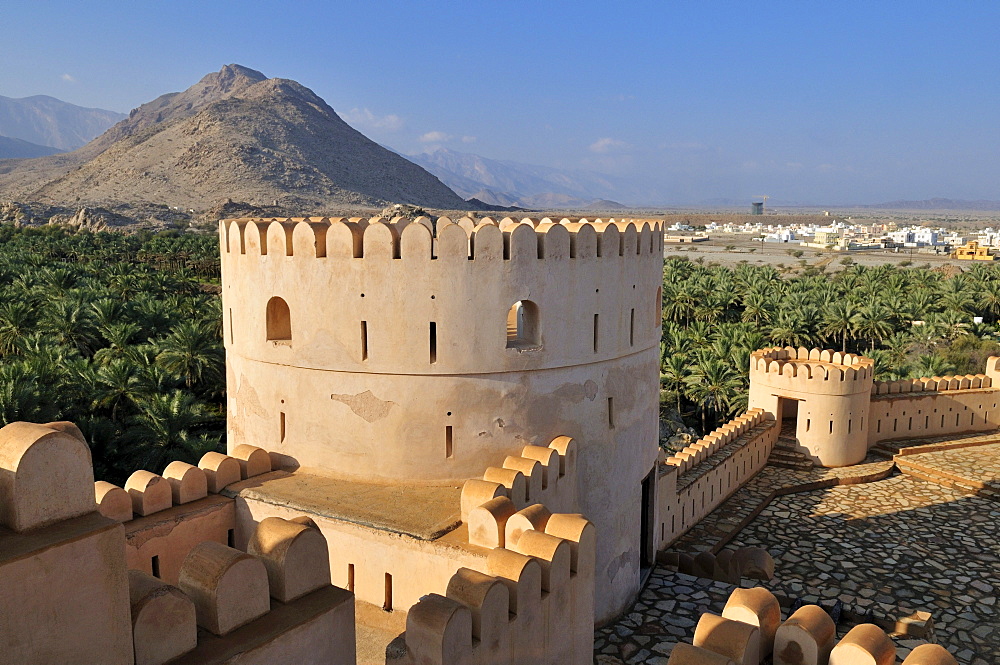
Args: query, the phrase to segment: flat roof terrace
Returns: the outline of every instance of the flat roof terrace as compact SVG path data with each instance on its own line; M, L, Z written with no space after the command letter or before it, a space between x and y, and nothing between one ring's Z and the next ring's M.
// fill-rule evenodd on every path
M332 519L408 536L421 540L434 540L456 529L461 523L461 484L410 485L369 483L335 477L315 469L301 468L294 471L277 470L230 485L222 492L226 496L262 502Z

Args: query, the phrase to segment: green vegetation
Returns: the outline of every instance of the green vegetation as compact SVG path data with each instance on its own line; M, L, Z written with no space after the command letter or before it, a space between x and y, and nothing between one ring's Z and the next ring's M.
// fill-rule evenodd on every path
M87 233L54 226L33 229L0 224L0 425L17 420L76 422L90 441L97 477L120 483L136 468L159 471L172 459L196 462L208 450L221 449L224 432L224 355L221 339L218 245L216 235ZM675 410L704 433L746 408L749 353L772 345L820 346L867 354L875 360L877 380L982 372L987 356L1000 354L996 333L1000 310L1000 267L978 264L951 276L937 269L852 266L832 275L806 269L796 276L774 267L743 263L732 269L676 257L666 261L663 283L663 342L661 348L661 385L664 408ZM973 316L983 316L984 324L973 324Z
M926 268L900 269L888 264L871 269L855 264L833 275L813 273L784 277L779 269L744 263L733 269L703 266L683 258L670 258L665 265L663 285L663 341L661 347L661 394L664 407L676 409L690 425L706 432L746 408L749 356L752 351L769 346L824 347L865 354L875 360L876 380L982 372L989 355L1000 355L996 326L1000 315L1000 268L981 264L952 276ZM983 316L983 324L972 323L974 316Z
M218 239L213 235L87 233L54 226L31 229L4 225L0 227L0 425L19 420L38 422L68 420L78 424L91 444L96 477L120 483L136 468L159 471L172 459L196 462L206 451L220 449L223 433L224 354L221 341L221 307L218 295Z

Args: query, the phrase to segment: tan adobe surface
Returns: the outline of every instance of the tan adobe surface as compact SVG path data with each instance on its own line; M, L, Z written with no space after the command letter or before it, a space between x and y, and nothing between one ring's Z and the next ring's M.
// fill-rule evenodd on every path
M354 481L333 477L316 470L300 469L294 472L275 471L231 485L224 491L224 495L265 503L328 518L395 533L405 534L423 540L433 540L454 529L461 523L460 504L461 487L454 485L403 485Z

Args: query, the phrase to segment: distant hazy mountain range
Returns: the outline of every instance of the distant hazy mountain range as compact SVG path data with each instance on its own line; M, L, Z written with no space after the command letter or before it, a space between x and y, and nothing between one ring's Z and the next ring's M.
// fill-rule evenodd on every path
M54 204L77 202L81 205L154 204L206 210L231 200L257 206L276 206L300 213L333 214L342 209L382 207L388 202L451 210L467 209L471 206L424 169L376 144L346 124L322 98L295 81L274 78L238 65L227 65L183 92L166 94L136 109L97 138L72 152L33 159L0 161L0 198Z
M432 151L406 157L429 171L465 199L475 199L491 205L514 206L531 209L586 208L608 210L626 208L612 198L632 199L637 195L629 184L602 174L579 170L561 170L554 168L486 158L475 154L458 152L443 147Z
M0 136L17 139L41 146L56 148L53 152L73 150L82 146L117 122L125 118L124 114L102 109L80 107L48 96L38 95L19 99L0 96ZM8 155L25 157L42 155Z
M11 138L4 136L0 136L0 159L19 159L41 157L55 154L63 151L52 147L40 145L19 139Z
M294 80L270 79L258 71L229 64L181 93L167 93L126 115L106 110L80 107L46 96L0 99L0 198L56 205L74 204L104 206L150 204L209 210L230 202L314 214L403 202L448 211L496 206L543 210L564 209L606 211L663 203L660 195L629 180L584 170L570 170L489 158L442 148L408 157L376 144L346 124L325 101ZM837 207L841 208L928 211L1000 211L1000 201L934 198ZM750 199L717 198L682 207L749 209ZM772 197L767 208L822 207Z
M900 210L943 210L994 211L1000 210L1000 201L990 200L961 200L945 198L933 198L925 200L900 200L857 207L877 209Z

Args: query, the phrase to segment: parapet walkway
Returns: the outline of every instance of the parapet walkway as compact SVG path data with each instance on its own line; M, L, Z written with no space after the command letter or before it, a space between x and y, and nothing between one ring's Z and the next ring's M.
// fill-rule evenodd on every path
M844 485L871 482L888 477L894 471L894 463L870 455L862 464L834 469L814 468L806 470L784 468L769 464L759 473L712 512L671 545L671 549L694 553L705 551L717 553L744 527L748 524L773 500L777 497L789 494Z
M1000 501L1000 441L994 433L993 436L910 447L897 454L894 459L899 470L909 475L969 494L994 501Z

